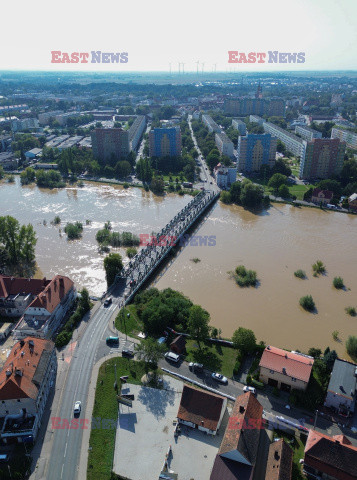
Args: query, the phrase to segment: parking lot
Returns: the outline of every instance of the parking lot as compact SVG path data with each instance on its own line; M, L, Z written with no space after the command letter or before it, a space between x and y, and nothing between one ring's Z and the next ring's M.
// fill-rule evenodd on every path
M180 402L183 383L165 376L164 387L169 389L160 390L134 385L128 385L127 391L122 393L133 393L135 397L132 408L120 404L120 409L116 439L113 467L115 473L133 480L144 480L158 478L164 462L166 454L171 444L172 451L168 459L168 463L171 470L178 474L180 480L208 480L225 428L228 418L227 411L220 430L220 436L212 437L199 431L184 427L181 434L175 440L174 433L175 426L173 422L176 418Z

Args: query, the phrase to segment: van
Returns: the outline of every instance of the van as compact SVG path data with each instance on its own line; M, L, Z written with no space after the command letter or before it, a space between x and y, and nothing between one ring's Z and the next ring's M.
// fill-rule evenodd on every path
M115 345L119 344L119 337L111 336L106 338L106 343L109 344L117 344Z
M180 361L180 357L179 355L172 352L166 352L164 356L166 360L171 361L177 363Z

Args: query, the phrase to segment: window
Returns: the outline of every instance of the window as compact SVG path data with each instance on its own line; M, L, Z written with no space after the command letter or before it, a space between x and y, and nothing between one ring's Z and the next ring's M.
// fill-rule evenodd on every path
M270 373L273 374L276 372L274 370L270 370Z
M297 379L293 377L292 376L292 381L295 382L297 381Z

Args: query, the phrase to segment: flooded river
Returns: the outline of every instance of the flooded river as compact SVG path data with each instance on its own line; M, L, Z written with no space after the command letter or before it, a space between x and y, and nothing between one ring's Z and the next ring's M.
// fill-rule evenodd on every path
M281 347L307 349L312 346L324 348L328 345L344 355L344 342L349 334L357 334L357 317L349 317L344 310L347 306L357 306L357 255L356 251L357 217L339 213L276 204L259 216L236 206L225 206L218 202L194 234L201 236L215 236L215 246L186 246L152 284L160 288L170 287L181 291L210 312L212 325L222 329L222 334L228 338L238 326L252 327L258 339ZM17 179L15 184L0 183L0 215L12 215L22 223L32 222L38 235L36 255L40 270L47 278L58 272L70 276L79 287L86 286L92 294L100 295L105 289L105 276L103 268L103 256L98 253L95 234L105 221L110 220L115 231L131 231L137 234L159 231L192 197L172 195L161 198L137 188L125 189L108 185L87 184L82 188L70 188L59 190L42 190L34 186L21 187ZM259 282L258 288L240 289L227 273L240 264L257 271ZM76 241L68 241L65 234L58 231L69 221L80 221L84 224L83 238ZM299 305L299 297L310 293L316 301L317 313L306 313ZM327 274L318 278L312 277L311 266L319 258L327 266ZM338 292L331 284L335 276L343 277L347 290ZM293 277L296 269L305 269L308 279L302 280ZM50 224L56 215L60 215L63 224L58 227ZM339 331L340 343L332 339L333 330ZM201 262L193 263L192 258L199 258ZM87 219L91 221L90 225L85 225Z

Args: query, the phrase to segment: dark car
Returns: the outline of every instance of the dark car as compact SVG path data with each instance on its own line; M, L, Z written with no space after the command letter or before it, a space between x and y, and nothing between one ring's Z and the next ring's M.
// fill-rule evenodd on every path
M132 350L128 349L123 349L122 352L122 356L128 357L130 358L134 357L134 352Z

